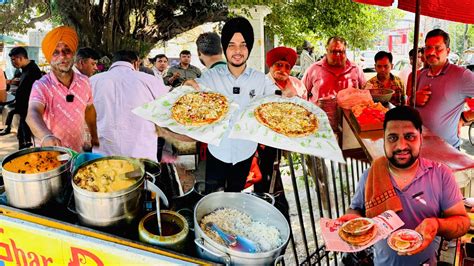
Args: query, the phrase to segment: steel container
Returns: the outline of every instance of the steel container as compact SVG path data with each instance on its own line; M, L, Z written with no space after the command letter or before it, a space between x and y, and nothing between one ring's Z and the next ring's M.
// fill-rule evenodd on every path
M2 172L7 199L9 205L19 208L30 209L35 209L40 208L55 200L60 203L64 203L64 187L71 178L71 170L73 158L73 152L67 148L59 147L43 147L41 148L33 148L23 149L10 154L5 157L2 163ZM3 168L6 163L16 158L32 152L40 152L42 151L57 151L63 153L69 154L70 158L62 165L52 170L45 172L33 174L26 174L10 172Z
M197 253L201 258L218 263L222 263L228 265L270 265L281 259L280 255L285 249L288 243L290 235L290 230L288 222L282 214L273 206L266 201L246 193L220 192L216 192L205 196L196 204L194 212L194 223L195 241ZM218 243L206 235L199 225L199 223L203 217L219 208L232 208L248 214L254 221L258 221L275 227L279 230L282 243L278 248L265 252L255 253L251 253L236 251Z
M126 224L131 224L137 217L141 209L142 197L145 178L145 172L143 163L137 160L126 157L116 156L109 156L87 161L75 169L73 176L75 176L80 169L96 162L104 160L125 160L130 162L142 171L141 177L137 178L136 182L129 187L122 190L110 192L94 192L83 189L77 185L71 180L74 195L75 207L80 222L86 225L100 227L116 226Z

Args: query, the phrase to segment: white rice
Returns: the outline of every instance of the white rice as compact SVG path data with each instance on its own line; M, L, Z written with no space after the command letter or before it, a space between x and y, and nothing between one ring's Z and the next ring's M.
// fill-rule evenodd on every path
M227 233L241 235L253 241L257 244L257 252L266 252L278 248L282 243L279 230L275 227L258 221L253 221L249 215L235 209L227 208L221 208L223 209L218 209L208 214L201 219L200 224L203 231L211 238L220 244L224 245L223 241L215 231L207 229L205 225L209 222L213 222L219 227Z

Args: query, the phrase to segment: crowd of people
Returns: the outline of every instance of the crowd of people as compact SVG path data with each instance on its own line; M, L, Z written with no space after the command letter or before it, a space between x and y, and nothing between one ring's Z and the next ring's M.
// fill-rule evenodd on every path
M267 75L247 65L254 43L254 31L249 21L241 16L226 21L220 36L212 32L201 34L196 41L198 57L207 70L202 71L191 63L191 51L181 50L179 65L169 67L168 56L160 53L149 60L153 65L151 69L144 67L137 53L130 50L115 51L109 70L97 74L98 53L87 47L78 49L79 37L74 29L67 26L56 27L46 35L40 47L52 70L42 76L36 64L22 47L13 48L9 55L13 65L23 71L17 83L15 112L20 118L18 137L20 149L32 146L64 146L79 152L85 150L85 135L89 134L92 151L104 154L146 158L159 162L167 139L174 138L183 141L195 141L188 137L169 131L133 114L132 110L184 85L199 89L204 86L224 95L242 110L256 97L276 94L282 97L298 97L318 105L321 99L334 96L345 88L372 89L393 89L394 93L390 101L395 107L387 113L384 124L384 148L386 156L374 161L371 168L363 175L348 212L341 220L346 220L361 216L373 217L388 209L395 210L404 222L406 228L415 229L423 235L423 246L410 254L396 254L382 241L375 245L375 262L379 265L386 263L398 265L425 262L432 264L436 261L435 253L439 244L439 236L453 238L465 234L470 224L461 201L462 197L450 171L444 166L420 157L422 124L459 150L458 124L474 121L474 114L463 111L465 100L474 96L474 72L452 64L447 59L450 49L449 35L441 29L432 30L426 35L424 48L409 54L411 65L416 55L423 64L418 65L417 91L411 94L411 71L406 71L401 78L391 74L393 56L390 52L380 51L374 56L376 76L367 81L361 68L346 57L347 42L343 37L335 36L327 40L325 57L315 62L311 44L306 41L299 59L302 71L299 78L290 75L299 55L292 48L281 46L267 52L265 61L269 71ZM250 141L228 138L230 126L219 146L200 144L205 156L205 178L208 191L240 191L252 184L257 192L282 192L283 188L278 167L282 151ZM419 198L412 198L421 192L429 206L421 206ZM283 195L281 211L288 218L288 207ZM9 133L11 128L7 125L0 135ZM375 192L390 196L380 199ZM405 106L409 103L416 105L416 109ZM239 118L235 115L231 119L231 123Z

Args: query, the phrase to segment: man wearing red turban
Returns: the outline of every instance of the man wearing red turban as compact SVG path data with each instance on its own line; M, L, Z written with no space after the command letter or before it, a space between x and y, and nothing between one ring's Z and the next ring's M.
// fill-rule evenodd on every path
M291 70L295 64L297 59L297 53L293 49L286 47L280 46L282 47L277 47L267 52L266 59L266 63L270 70L267 75L269 79L273 80L280 90L281 90L284 97L292 97L297 96L307 100L307 91L303 83L297 78L290 75Z
M36 146L64 146L79 152L83 151L84 139L84 119L92 136L92 145L98 145L98 140L96 126L96 113L93 105L92 92L88 77L72 70L74 54L78 46L78 37L75 30L67 26L60 26L50 31L43 40L42 45L43 54L51 66L51 72L45 75L34 83L30 97L27 118L27 122L37 140Z

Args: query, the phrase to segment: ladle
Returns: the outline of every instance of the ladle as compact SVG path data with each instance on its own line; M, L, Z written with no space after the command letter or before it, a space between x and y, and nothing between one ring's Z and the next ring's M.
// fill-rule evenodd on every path
M207 228L214 231L218 233L218 234L224 242L226 246L234 250L244 252L252 253L256 253L257 251L257 245L251 240L239 235L233 235L225 232L218 226L214 223L213 222L209 222L205 224Z

